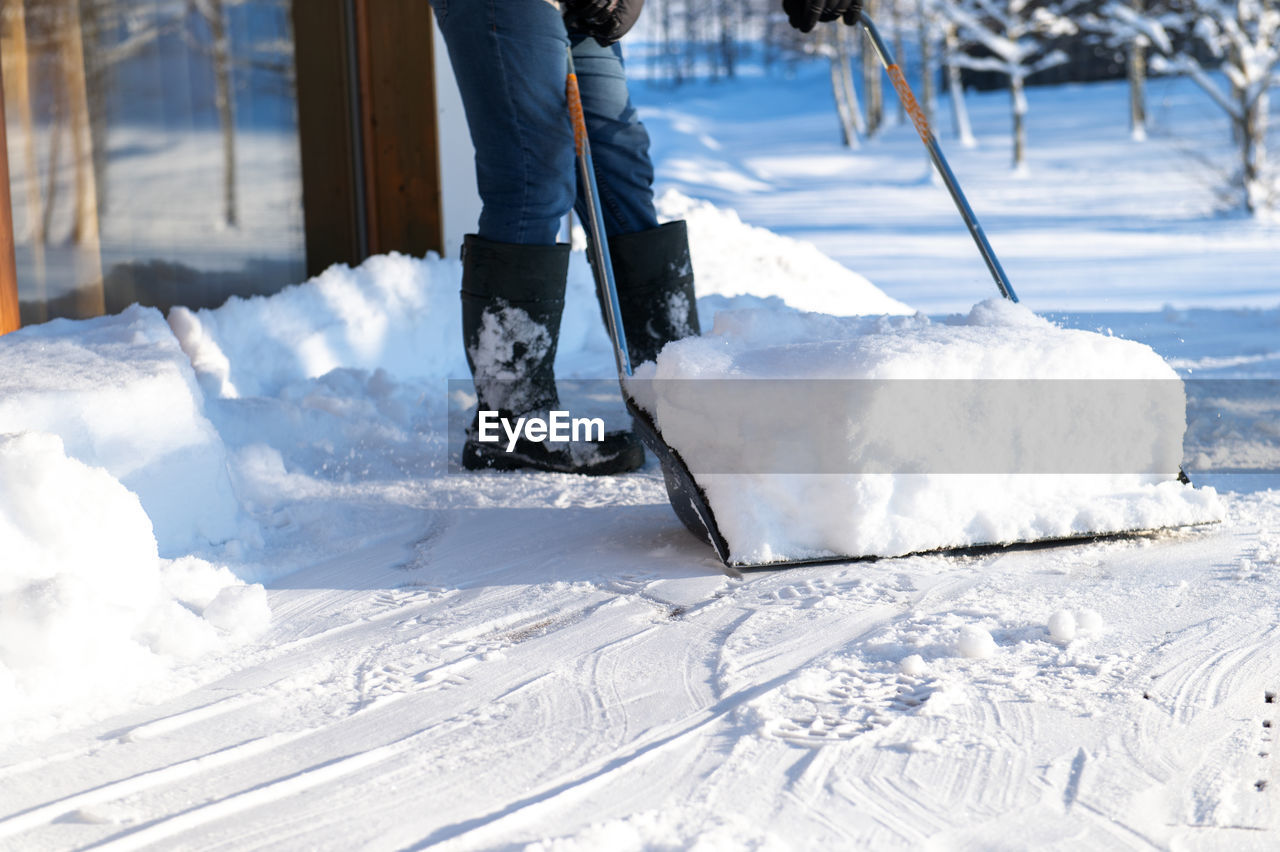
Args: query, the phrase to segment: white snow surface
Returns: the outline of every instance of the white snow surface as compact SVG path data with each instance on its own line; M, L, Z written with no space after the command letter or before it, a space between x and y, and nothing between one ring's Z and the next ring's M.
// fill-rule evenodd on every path
M1220 524L1050 548L909 557L728 575L672 515L656 465L616 478L449 473L446 419L467 401L443 380L466 375L457 320L457 264L384 256L274 296L162 318L144 309L85 323L50 323L0 341L0 848L553 849L1275 848L1280 841L1280 752L1273 741L1280 679L1280 475L1275 232L1264 225L1208 216L1213 201L1158 134L1136 154L1121 120L1110 138L1099 116L1124 114L1122 86L1033 89L1031 174L1004 177L1006 93L973 98L980 148L955 159L963 177L981 174L974 200L1029 305L1095 311L1055 317L1133 368L1137 355L1114 336L1148 342L1187 384L1187 464L1193 480L1217 486L1226 515ZM640 93L665 185L736 208L750 224L809 238L916 306L965 314L992 290L961 233L940 189L919 180L922 156L910 127L892 127L856 156L839 149L823 67L799 68L800 81L750 80ZM824 324L908 330L907 340L990 328L912 316L801 244L749 229L734 214L670 196L663 209L688 210L705 327L764 340L817 321L804 313L898 315ZM575 253L558 366L564 376L611 377L612 365L583 256ZM1153 80L1169 97L1163 114L1213 157L1202 117L1182 115L1184 91ZM807 280L829 280L828 295L812 296ZM1027 336L1050 332L1023 315Z

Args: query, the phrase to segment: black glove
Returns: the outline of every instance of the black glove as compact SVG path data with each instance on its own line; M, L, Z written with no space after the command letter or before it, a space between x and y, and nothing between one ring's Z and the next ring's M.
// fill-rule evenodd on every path
M862 9L862 0L783 0L783 8L791 25L802 32L809 33L817 23L842 19L844 23L851 26L857 23Z
M608 46L618 41L634 26L643 6L643 0L563 0L562 4L565 23L568 28L591 36L602 46Z

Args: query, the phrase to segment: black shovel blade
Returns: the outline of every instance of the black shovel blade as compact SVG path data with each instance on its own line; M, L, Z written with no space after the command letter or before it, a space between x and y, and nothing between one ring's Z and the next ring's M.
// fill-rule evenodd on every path
M782 569L794 567L856 562L875 561L886 557L871 555L836 555L755 563L733 560L728 543L720 529L705 493L678 452L664 441L651 415L628 394L624 392L624 400L637 432L646 446L660 462L669 501L678 518L693 535L713 548L727 575L741 579L740 569ZM1031 550L1096 541L1149 536L1180 526L1172 525L1166 527L1094 533L1085 533L1054 538L998 543L977 543L936 549L901 555L910 556L930 554L954 556L978 556L1001 552ZM1179 471L1178 481L1185 485L1191 485L1185 473Z
M632 417L636 431L647 448L660 462L669 501L677 516L692 534L710 545L730 573L737 574L731 562L728 544L721 532L704 492L694 479L688 467L678 453L663 440L651 415L628 394L624 394L625 404Z

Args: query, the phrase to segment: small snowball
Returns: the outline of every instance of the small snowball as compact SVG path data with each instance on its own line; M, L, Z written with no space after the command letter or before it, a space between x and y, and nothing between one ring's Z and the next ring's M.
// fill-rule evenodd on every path
M901 660L899 667L902 674L911 677L921 677L926 673L927 669L925 662L920 654L912 654Z
M995 641L987 630L975 625L966 625L959 628L956 648L961 656L972 659L987 659L994 655L996 648Z
M1102 631L1104 624L1102 616L1096 610L1090 609L1086 609L1076 613L1076 623L1078 631L1082 634L1089 635L1096 635Z
M1075 638L1077 630L1077 622L1073 613L1068 610L1059 610L1048 619L1047 629L1052 639L1059 642L1068 642Z

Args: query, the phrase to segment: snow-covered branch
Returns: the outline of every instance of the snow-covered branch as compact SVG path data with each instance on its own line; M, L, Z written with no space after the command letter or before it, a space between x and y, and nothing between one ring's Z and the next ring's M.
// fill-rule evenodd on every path
M1266 144L1270 89L1277 84L1276 70L1280 65L1280 0L1176 0L1158 13L1146 13L1115 0L1104 5L1091 26L1116 38L1143 38L1156 53L1151 66L1161 72L1183 74L1192 79L1231 120L1241 156L1240 183L1246 209L1256 211L1260 199L1270 197L1272 184L1266 159ZM1231 92L1224 91L1200 58L1207 54L1220 62L1217 69L1229 81Z
M939 12L954 25L960 38L958 44L948 51L948 63L954 67L1001 74L1008 78L1014 122L1014 167L1021 170L1025 163L1025 115L1028 109L1023 87L1028 76L1069 61L1066 53L1058 48L1059 41L1078 33L1077 13L1085 0L942 0L938 4Z

